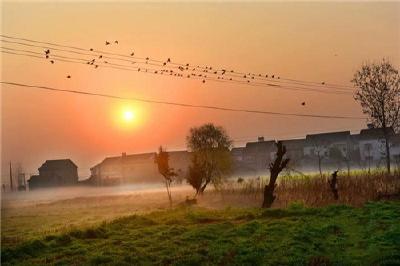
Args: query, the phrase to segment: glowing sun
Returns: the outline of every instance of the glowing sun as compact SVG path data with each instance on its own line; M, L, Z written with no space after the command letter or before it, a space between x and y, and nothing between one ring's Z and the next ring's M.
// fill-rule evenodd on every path
M131 110L125 110L123 113L123 120L127 122L132 122L130 121L134 120L135 116L134 112Z

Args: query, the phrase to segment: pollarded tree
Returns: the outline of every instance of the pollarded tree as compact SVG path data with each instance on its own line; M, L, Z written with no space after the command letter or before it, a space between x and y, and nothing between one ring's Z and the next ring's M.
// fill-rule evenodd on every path
M168 152L166 152L160 145L158 154L155 155L155 163L157 164L159 173L164 177L166 188L170 205L171 207L172 205L172 197L170 187L174 177L178 175L174 172L174 169L169 167L169 157Z
M274 191L276 187L276 181L281 171L286 168L290 160L289 158L286 158L286 148L282 143L281 141L276 142L277 148L276 156L273 163L272 161L269 166L270 174L270 178L269 182L264 188L264 197L262 207L265 208L270 208L276 197L274 194Z
M211 123L209 123L202 126L191 128L188 136L187 137L187 144L188 150L192 152L192 165L189 171L188 181L196 190L196 194L202 194L206 188L208 184L212 183L215 187L222 182L223 177L230 173L232 164L231 156L229 151L232 145L232 142L223 127L215 126Z
M400 126L400 77L397 69L394 68L386 59L379 63L371 63L365 64L355 73L352 81L357 88L357 90L354 97L361 105L363 112L368 115L375 127L382 128L385 140L386 158L387 171L390 173L390 139L389 128L391 127L396 130L398 130Z

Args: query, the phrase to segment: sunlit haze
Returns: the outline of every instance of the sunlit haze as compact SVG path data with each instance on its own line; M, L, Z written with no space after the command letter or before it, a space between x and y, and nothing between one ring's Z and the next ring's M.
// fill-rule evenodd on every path
M396 68L400 65L400 3L345 2L267 2L171 3L99 2L95 4L84 2L21 2L9 1L2 3L2 34L22 38L127 55L134 53L137 57L184 63L230 69L245 73L263 73L289 79L349 86L355 70L364 62L388 58ZM356 132L366 127L366 119L330 119L222 111L186 107L51 91L29 88L1 85L2 177L6 183L9 162L20 163L27 174L35 173L45 160L70 158L77 164L80 180L90 176L89 169L108 156L148 152L155 152L161 144L169 150L186 150L186 136L190 128L209 122L223 126L234 140L234 145L239 146L260 136L270 139L282 139L302 137L309 133L349 130ZM149 74L144 71L134 71L58 61L54 63L38 58L2 53L2 81L20 83L139 99L190 104L290 113L363 117L360 106L350 94L330 94L304 90L294 90L208 80L204 83L198 79ZM16 44L3 42L2 47L17 47ZM44 57L42 48L28 48L38 52ZM28 47L18 46L22 51Z

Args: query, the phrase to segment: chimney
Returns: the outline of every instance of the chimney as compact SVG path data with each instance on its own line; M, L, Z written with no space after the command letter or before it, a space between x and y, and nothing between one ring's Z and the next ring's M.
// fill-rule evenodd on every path
M258 142L263 142L264 141L264 137L263 136L259 136L261 137L258 137Z

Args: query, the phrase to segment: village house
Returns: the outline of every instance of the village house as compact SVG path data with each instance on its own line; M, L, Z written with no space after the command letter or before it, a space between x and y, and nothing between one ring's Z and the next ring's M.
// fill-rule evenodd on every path
M69 159L63 159L59 160L47 160L39 169L39 175L33 175L28 181L29 189L32 190L39 188L69 186L78 184L78 177L77 166Z
M266 171L268 166L272 159L271 155L273 154L276 149L275 141L271 140L266 142L263 137L259 137L257 142L248 142L245 147L241 148L233 148L231 152L234 166L234 172L238 174L242 174L246 173L251 174L260 174Z
M281 140L287 151L286 157L290 158L289 168L296 171L317 171L321 162L322 171L329 171L339 169L365 169L369 159L372 166L384 166L378 162L384 159L383 147L384 141L381 129L370 128L361 130L360 134L352 134L348 131L314 134L307 135L305 139L293 139ZM163 178L158 172L154 159L156 153L148 153L128 155L124 153L120 156L105 158L102 162L91 168L91 177L85 182L94 185L111 185L131 183L163 182ZM276 142L272 140L265 141L263 137L259 137L257 141L249 142L243 147L232 148L231 153L233 163L232 176L252 175L251 176L267 174L269 164L273 161L276 151ZM191 162L190 153L186 151L168 151L170 166L178 176L177 180L182 181L187 175L189 166ZM400 165L400 135L395 135L392 129L391 146L391 156L394 163Z
M359 137L359 144L361 161L365 162L371 166L382 166L386 158L386 152L385 143L386 143L383 131L381 128L375 128L369 127L371 128L361 130ZM389 140L390 146L394 145L390 142L394 141L396 136L393 128L388 129ZM393 147L391 147L391 153L392 160L396 155L396 149Z
M159 174L157 166L155 162L155 157L156 153L150 153L136 154L128 155L123 152L121 156L109 157L105 158L102 162L96 165L90 169L91 172L90 183L97 185L110 185L136 183L155 183L163 181L163 177ZM186 174L190 160L189 153L186 151L173 151L169 152L169 164L181 179Z

